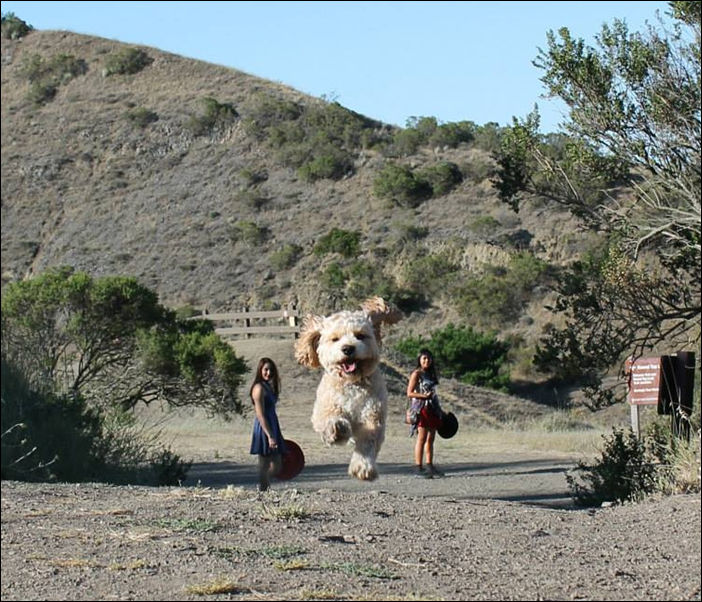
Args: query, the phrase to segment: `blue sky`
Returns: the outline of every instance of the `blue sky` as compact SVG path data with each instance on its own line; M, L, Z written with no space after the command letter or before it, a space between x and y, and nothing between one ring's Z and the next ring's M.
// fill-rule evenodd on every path
M289 2L264 1L242 2L2 1L2 15L12 12L38 30L65 30L158 48L172 53L242 70L252 75L279 82L316 97L325 97L372 118L403 127L411 116L434 116L441 122L469 120L481 125L490 121L509 126L513 116L524 117L537 102L542 116L542 132L556 131L563 116L562 104L542 98L541 71L532 65L540 47L546 48L546 31L567 27L572 35L592 44L603 23L611 23L615 17L626 21L631 31L643 31L646 21L656 25L656 10L663 16L670 10L666 1L601 1L387 2L383 1Z

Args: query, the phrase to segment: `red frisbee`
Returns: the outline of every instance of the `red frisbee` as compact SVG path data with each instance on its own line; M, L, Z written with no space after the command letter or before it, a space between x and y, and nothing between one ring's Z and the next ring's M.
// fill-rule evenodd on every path
M294 478L300 473L304 466L305 462L304 453L298 444L291 440L284 439L286 450L282 457L282 464L281 469L275 477L280 480L290 480Z

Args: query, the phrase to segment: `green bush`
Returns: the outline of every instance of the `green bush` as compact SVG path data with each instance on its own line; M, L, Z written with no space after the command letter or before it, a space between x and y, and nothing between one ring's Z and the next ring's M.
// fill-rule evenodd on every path
M379 145L384 135L382 124L376 122L343 107L338 102L327 102L305 105L259 95L244 122L246 132L275 150L276 159L286 166L298 170L300 177L308 181L323 179L336 180L354 172L354 164L358 151L368 145Z
M332 253L337 253L344 257L349 258L356 257L360 250L360 245L361 233L358 231L350 231L337 228L333 228L330 232L319 239L315 245L313 251L315 255L320 256Z
M110 55L106 58L105 65L103 72L103 76L137 74L154 61L144 50L135 48L125 48L116 53Z
M268 172L264 169L256 170L249 168L244 168L239 171L239 180L245 187L249 188L265 182L269 176Z
M428 142L431 147L446 147L455 148L462 143L469 143L473 141L476 129L475 123L468 121L463 121L459 122L451 122L439 125L430 136Z
M325 289L334 290L342 289L345 285L348 278L342 266L337 262L333 262L327 266L321 274L320 279L320 283Z
M238 119L239 115L231 103L220 103L215 99L210 97L206 97L201 100L205 108L203 114L198 116L191 116L185 126L196 136L202 136L210 134L217 128L224 129L233 123Z
M476 127L474 123L469 121L453 122L439 124L435 117L412 117L407 120L405 129L396 130L391 143L387 148L386 155L396 157L413 156L422 146L455 148L461 143L467 143L473 140Z
M432 197L439 197L449 193L463 181L463 176L460 170L456 164L451 162L441 162L437 164L430 166L418 171L417 177L421 180L428 182L432 189Z
M454 283L460 276L461 268L456 264L447 250L432 252L425 248L417 246L413 251L414 255L402 265L399 271L400 279L404 287L412 291L420 292L429 297L452 294Z
M591 506L599 505L607 501L613 502L635 501L654 491L656 487L656 473L653 458L648 451L644 440L638 438L632 430L614 428L611 437L603 436L604 444L600 458L592 464L579 462L573 474L565 475L573 499L580 505Z
M469 162L462 164L461 171L465 179L476 184L479 184L486 180L490 180L496 176L497 172L495 161L488 157L474 156Z
M500 127L498 123L493 122L489 122L481 126L475 130L473 142L474 146L494 155L498 153L501 147L503 134L507 128Z
M388 147L386 155L396 157L407 157L415 154L420 147L425 143L426 139L422 134L415 129L409 128L397 130L394 135L392 144Z
M28 98L32 103L40 105L50 101L55 97L58 87L66 83L72 79L87 72L87 63L82 59L78 59L71 55L63 54L58 54L46 59L37 54L33 54L23 64L21 70L30 83Z
M271 199L257 187L253 187L248 189L237 191L234 197L235 202L254 210L259 211L269 203Z
M91 408L79 394L58 395L48 392L40 392L31 388L22 372L2 358L2 478L27 481L63 481L72 482L91 481L159 485L176 485L184 480L190 465L169 450L157 447L152 440L134 437L130 429L133 423L129 417L117 419L96 408Z
M30 85L27 95L27 99L34 105L42 105L52 101L57 92L57 87L54 83L35 82Z
M308 182L312 182L323 179L339 180L346 175L353 172L353 158L349 153L341 149L336 148L332 146L328 146L325 150L318 150L313 158L299 167L298 173L302 179Z
M488 215L477 217L469 226L470 231L484 238L487 238L494 234L501 226L500 222L495 217Z
M387 199L402 207L414 208L432 196L433 191L429 182L414 173L410 168L392 163L388 163L379 173L374 180L373 185L374 194L378 197Z
M285 243L283 247L271 254L270 260L273 267L278 271L290 268L296 264L302 252L302 247L296 244Z
M147 404L156 398L174 407L193 405L226 418L243 410L237 393L246 365L225 342L214 335L212 324L205 320L177 320L173 312L160 305L155 294L130 277L107 277L96 279L67 267L49 269L37 277L7 284L2 297L2 336L0 340L4 358L20 368L33 389L63 395L79 395L95 408L108 409L111 416L132 409L140 402ZM200 362L201 353L189 356L180 353L181 341L188 346L196 345L210 355L204 366ZM188 365L188 356L193 358L193 363Z
M1 17L1 27L2 35L4 38L13 40L20 39L35 29L32 26L15 16L15 15L12 11Z
M145 108L135 108L128 111L125 115L128 120L139 127L144 128L150 124L156 122L159 118L156 113Z
M481 325L497 327L506 323L515 323L522 315L526 304L534 298L534 292L536 288L545 284L552 274L548 264L527 252L514 254L507 267L499 266L491 266L482 275L469 278L456 289L454 302L460 314Z
M429 233L429 228L425 226L421 226L413 224L395 224L395 235L398 242L402 245L415 243L427 237Z
M253 222L245 220L241 220L236 223L231 230L230 235L233 242L241 241L247 244L247 245L256 247L262 245L268 237L269 233L268 229Z
M421 348L429 348L433 353L440 375L457 379L469 384L501 390L506 390L510 380L506 372L506 365L509 348L508 344L497 340L493 334L483 334L475 331L469 326L449 325L432 333L429 339L421 336L409 337L398 342L394 347L409 358L416 358Z

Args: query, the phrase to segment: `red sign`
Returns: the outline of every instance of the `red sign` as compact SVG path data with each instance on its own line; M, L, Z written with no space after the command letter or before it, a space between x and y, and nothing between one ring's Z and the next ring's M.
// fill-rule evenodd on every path
M630 404L635 405L656 405L659 400L661 380L661 367L662 361L661 357L651 357L647 358L639 358L633 361L629 358L626 363L626 371L628 375L629 397Z

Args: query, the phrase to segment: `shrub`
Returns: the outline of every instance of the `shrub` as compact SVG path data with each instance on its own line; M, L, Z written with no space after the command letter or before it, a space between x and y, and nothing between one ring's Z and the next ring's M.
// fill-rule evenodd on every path
M148 440L135 435L132 429L133 420L126 414L108 416L104 411L89 406L79 394L58 395L33 389L22 372L2 357L2 478L29 481L96 481L118 483L144 483L154 485L175 485L184 480L191 465L169 450L158 448L153 438Z
M110 55L106 58L105 65L103 72L103 76L136 74L152 63L153 60L144 50L135 48L125 48L116 53Z
M268 229L255 223L250 221L243 220L237 222L233 227L231 231L231 238L233 242L241 241L251 246L259 246L264 243L268 236Z
M424 179L416 175L410 168L392 163L388 163L377 175L373 183L373 190L376 196L387 199L403 207L414 208L431 197L433 193L431 185Z
M432 351L441 375L458 379L469 384L502 390L506 389L509 382L508 377L505 373L509 345L496 339L493 334L483 334L475 331L469 326L456 326L450 323L447 326L432 333L429 339L419 336L406 338L397 343L395 347L398 351L411 358L416 358L420 349L427 348Z
M399 279L403 286L412 291L421 292L428 297L445 294L453 288L453 284L460 272L460 266L455 263L447 250L441 250L433 253L418 246L414 251L415 255L400 268Z
M354 161L358 150L367 145L380 143L384 135L381 124L347 109L336 102L316 103L308 106L260 95L256 101L244 123L247 132L259 140L265 140L268 145L276 150L276 158L285 166L297 169L300 177L308 181L323 179L337 179L354 172Z
M32 26L15 16L14 12L10 12L1 18L1 25L2 35L4 38L13 40L20 39L35 29Z
M305 163L298 169L298 173L302 179L308 182L313 182L322 179L338 180L348 174L353 172L353 159L349 153L341 149L330 146L323 150L319 150L313 158Z
M125 115L128 120L139 127L143 128L159 119L158 115L154 112L144 108L135 108L128 111Z
M600 505L606 501L624 502L638 500L655 490L655 469L651 456L647 451L644 440L638 438L632 430L614 428L611 437L603 436L604 444L599 460L592 464L579 462L573 474L566 475L568 486L576 503L587 506ZM580 480L575 474L582 473Z
M425 141L421 133L414 129L409 128L397 130L394 135L392 143L389 147L386 154L395 157L406 157L415 154Z
M239 115L231 103L220 103L215 99L210 97L206 97L202 99L204 106L204 113L199 116L191 116L185 126L196 136L200 136L207 135L217 128L223 129L235 122Z
M282 248L272 253L270 259L271 263L276 270L283 270L292 267L298 260L303 248L296 244L292 244L286 243Z
M342 289L345 285L347 280L347 276L342 267L338 262L333 262L328 265L322 273L320 279L320 283L324 288L334 290Z
M461 169L464 179L477 184L495 177L497 173L497 168L495 162L491 158L478 156L479 157L474 157L468 162L463 164Z
M546 263L526 251L512 256L508 267L490 266L484 274L468 279L455 292L455 302L459 313L487 326L495 326L516 322L521 316L525 306L534 296L534 289L544 283L550 277L551 271Z
M28 99L35 104L41 105L53 99L59 87L74 78L87 72L87 63L82 59L78 59L71 55L63 54L54 55L48 60L35 53L27 59L20 70L30 83L30 89L28 93Z
M261 209L270 202L270 198L262 191L256 187L238 191L234 197L235 202L239 203L257 211Z
M476 128L475 124L470 121L463 121L459 122L451 122L439 125L430 136L428 142L431 147L445 147L455 148L462 143L469 143L473 141Z
M429 228L425 226L420 226L412 224L398 224L395 226L396 232L396 238L402 245L415 243L418 241L427 237L429 233Z
M500 126L495 122L490 122L478 127L475 131L473 142L474 146L495 155L500 151L503 133L507 129Z
M266 181L269 176L268 172L264 169L260 170L256 170L248 168L242 168L239 173L239 178L242 184L247 187L252 187Z
M344 257L351 258L358 255L360 248L360 243L361 233L358 231L351 231L335 228L333 228L330 232L319 239L315 246L313 251L315 255L321 256L330 253L337 253Z
M451 162L441 162L437 164L418 171L418 178L429 183L432 189L432 197L438 197L447 194L463 181L462 173L456 164Z
M484 238L486 238L495 233L501 226L500 222L495 217L488 215L477 217L468 227L472 232Z

